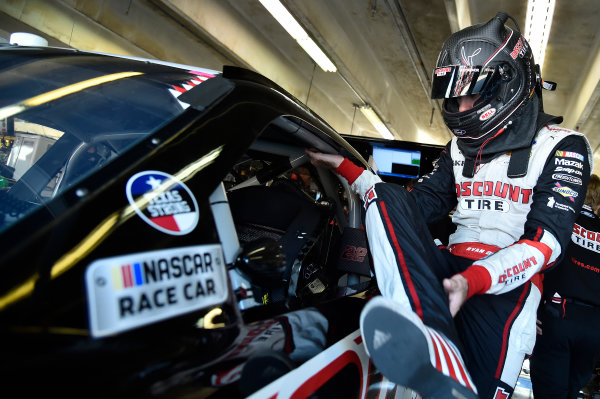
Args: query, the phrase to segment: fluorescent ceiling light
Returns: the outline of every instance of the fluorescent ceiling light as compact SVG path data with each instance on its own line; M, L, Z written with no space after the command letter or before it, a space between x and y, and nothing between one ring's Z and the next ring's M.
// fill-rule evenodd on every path
M333 63L309 36L303 28L298 23L285 7L281 4L279 0L259 0L262 5L266 8L281 25L299 44L320 67L326 72L336 72L337 68Z
M360 109L365 116L369 121L382 136L387 139L393 140L394 138L393 134L389 130L386 126L381 120L372 108L372 107L368 105L360 106Z
M527 40L532 48L534 59L540 66L540 71L543 65L546 47L550 31L555 5L555 0L529 0L527 7L525 34Z

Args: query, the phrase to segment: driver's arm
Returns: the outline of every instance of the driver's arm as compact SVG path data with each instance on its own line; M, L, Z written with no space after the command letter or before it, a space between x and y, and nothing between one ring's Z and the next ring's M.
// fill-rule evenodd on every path
M364 195L373 185L382 181L378 176L363 168L356 165L346 158L337 154L329 154L323 153L309 149L305 150L309 157L314 166L330 169L345 178L351 186L352 191L359 195L362 199Z

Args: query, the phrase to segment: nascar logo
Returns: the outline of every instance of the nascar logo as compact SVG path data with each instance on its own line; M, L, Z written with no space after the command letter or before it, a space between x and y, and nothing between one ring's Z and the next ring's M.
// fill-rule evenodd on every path
M149 284L186 277L193 276L214 271L213 266L213 257L210 252L206 252L171 256L167 258L161 257L154 259L150 259L139 262L134 262L112 267L111 271L113 286L114 290L120 290L133 287L137 287ZM215 259L215 264L220 265L220 259Z
M143 285L143 280L141 270L141 265L137 263L133 265L125 265L118 267L114 267L111 272L112 272L112 276L113 286L115 290L119 290L125 288L130 288L130 287Z
M584 161L584 156L578 153L569 151L565 151L557 150L555 154L558 157L574 158L580 160L580 161Z

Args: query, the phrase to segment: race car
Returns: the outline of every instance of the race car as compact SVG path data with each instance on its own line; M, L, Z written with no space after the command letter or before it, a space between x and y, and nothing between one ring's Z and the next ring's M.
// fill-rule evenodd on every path
M2 131L0 151L0 271L0 368L4 390L26 396L41 394L86 397L199 397L203 398L268 397L409 397L415 393L389 383L374 369L363 347L357 325L361 307L377 291L362 225L361 202L334 173L310 165L305 148L341 154L369 170L373 164L313 112L266 77L245 69L227 66L220 71L151 60L59 48L4 45L0 47L0 116Z

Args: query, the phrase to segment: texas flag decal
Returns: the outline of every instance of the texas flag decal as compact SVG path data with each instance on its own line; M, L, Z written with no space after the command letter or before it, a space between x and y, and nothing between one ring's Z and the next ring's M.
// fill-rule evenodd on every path
M129 179L126 188L126 194L130 204L138 215L149 225L162 232L173 235L185 235L192 231L197 225L199 218L199 214L197 202L190 189L182 182L173 176L159 171L145 171L136 174Z

